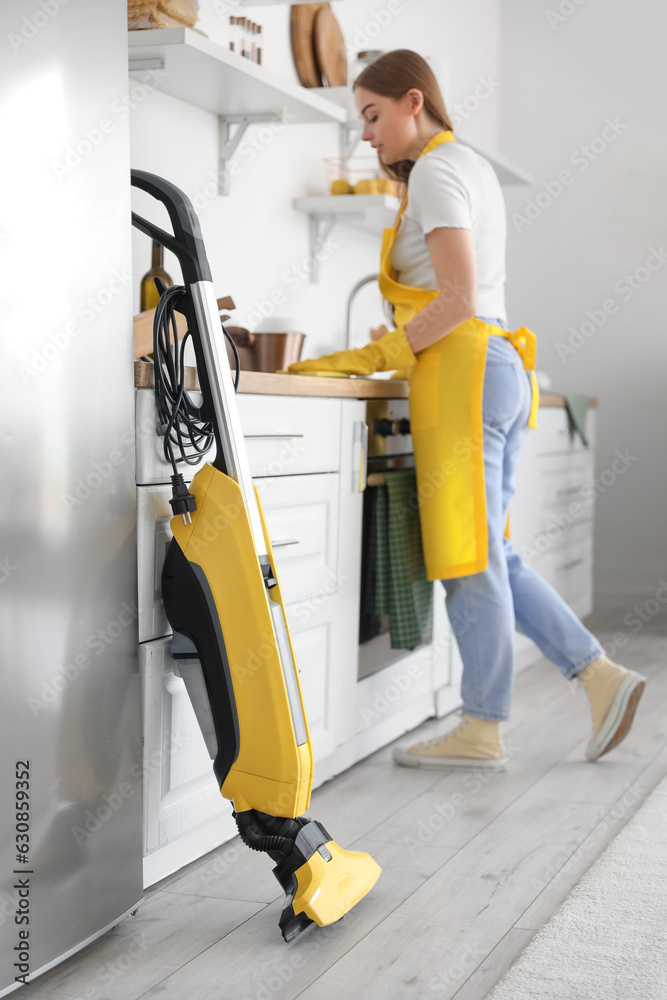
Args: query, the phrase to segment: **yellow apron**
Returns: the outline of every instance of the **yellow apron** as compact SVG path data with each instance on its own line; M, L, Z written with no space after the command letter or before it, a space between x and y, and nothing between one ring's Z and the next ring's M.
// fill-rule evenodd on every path
M539 403L539 390L535 374L536 335L525 327L508 331L473 317L461 324L434 344L419 352L417 364L406 371L410 386L409 405L424 556L428 580L453 578L484 571L488 564L488 535L483 445L482 403L488 339L491 334L506 337L520 353L526 370L532 370L532 402L528 427L536 429ZM379 286L382 296L393 305L395 325L406 324L440 294L438 290L417 288L397 282L391 263L392 248L407 201L406 193L393 227L383 230ZM450 129L436 134L419 154L421 158L442 142L457 141ZM508 514L504 537L510 538Z

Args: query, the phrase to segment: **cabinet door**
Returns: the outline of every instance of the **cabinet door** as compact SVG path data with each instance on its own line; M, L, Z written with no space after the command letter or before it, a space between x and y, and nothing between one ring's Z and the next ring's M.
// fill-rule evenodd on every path
M258 488L274 550L276 569L284 595L289 626L293 641L315 758L320 759L333 752L336 744L336 717L332 696L338 666L344 654L341 645L346 623L341 618L340 590L346 586L346 578L340 575L338 565L339 473L258 478L254 480Z
M139 649L143 702L144 852L148 854L173 842L210 821L219 832L215 842L222 843L235 833L231 802L221 796L212 767L212 763L183 680L174 673L174 664L169 653L171 637L140 644ZM186 856L175 867L193 859Z

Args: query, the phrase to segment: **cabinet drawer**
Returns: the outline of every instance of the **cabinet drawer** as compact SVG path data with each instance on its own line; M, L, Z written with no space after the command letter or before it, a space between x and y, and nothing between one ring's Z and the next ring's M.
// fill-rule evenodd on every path
M592 452L595 442L596 420L596 411L594 407L588 408L585 428L590 447L585 447L578 432L574 431L570 432L567 410L563 407L542 407L539 412L536 433L537 455L549 455L561 453L569 454L581 452L585 453Z
M163 448L164 439L156 434L157 417L155 406L154 392L152 388L136 388L135 393L136 459L136 483L142 485L170 483L173 470L171 464L165 460ZM183 475L185 481L189 483L198 469L215 456L215 444L198 464L192 466L181 463L178 468ZM202 397L200 392L192 392L191 395L196 405L200 404Z
M309 476L260 478L254 480L260 492L286 603L300 601L307 604L321 602L338 589L338 509L339 475L334 473ZM170 505L171 485L138 486L137 534L138 550L138 622L140 643L172 633L164 609L161 592L161 574L167 548L172 536L169 525L172 514Z
M533 551L534 557L529 560L533 568L567 600L572 588L570 581L582 572L582 568L592 563L593 535L593 522L589 520L572 525L553 540L541 546L537 545Z
M254 480L259 490L273 547L277 570L286 603L323 601L338 589L338 530L339 474L328 474L258 478Z
M593 556L593 540L592 531L582 535L578 541L566 547L559 553L559 557L554 566L554 586L565 600L571 605L583 600L588 595L592 582Z
M574 523L593 519L595 495L591 487L593 481L594 463L594 455L585 453L580 453L567 456L542 456L538 468L536 515L533 522L535 533L565 528Z
M336 399L239 394L237 400L252 476L283 476L298 473L337 472L340 467L341 401Z
M341 401L336 399L278 396L254 394L238 394L236 398L251 474L255 476L271 476L338 471L340 467ZM152 389L135 389L136 448L136 483L145 485L171 482L172 466L164 460L163 439L157 436L154 394ZM179 466L186 481L190 481L198 469L215 457L215 444L199 464L187 467ZM192 391L191 396L197 406L201 401L201 393Z

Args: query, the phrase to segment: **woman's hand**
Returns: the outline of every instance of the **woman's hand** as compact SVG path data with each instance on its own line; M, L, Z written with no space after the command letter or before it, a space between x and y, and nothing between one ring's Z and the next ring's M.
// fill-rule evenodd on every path
M389 332L388 328L383 324L377 328L371 328L370 333L371 341L376 341Z

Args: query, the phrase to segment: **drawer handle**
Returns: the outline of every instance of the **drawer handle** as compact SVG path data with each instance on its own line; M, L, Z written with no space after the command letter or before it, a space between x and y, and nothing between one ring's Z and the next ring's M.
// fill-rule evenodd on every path
M262 434L243 434L244 438L258 438L262 439L271 438L287 439L296 438L301 438L305 435L301 434L277 433L266 433Z
M562 496L581 492L581 486L576 486L574 487L561 489L556 492L556 496Z
M299 544L299 539L281 539L279 540L271 540L271 544L272 548L290 545Z
M583 563L583 558L578 558L562 565L557 567L557 571L566 570L570 569L579 564Z

